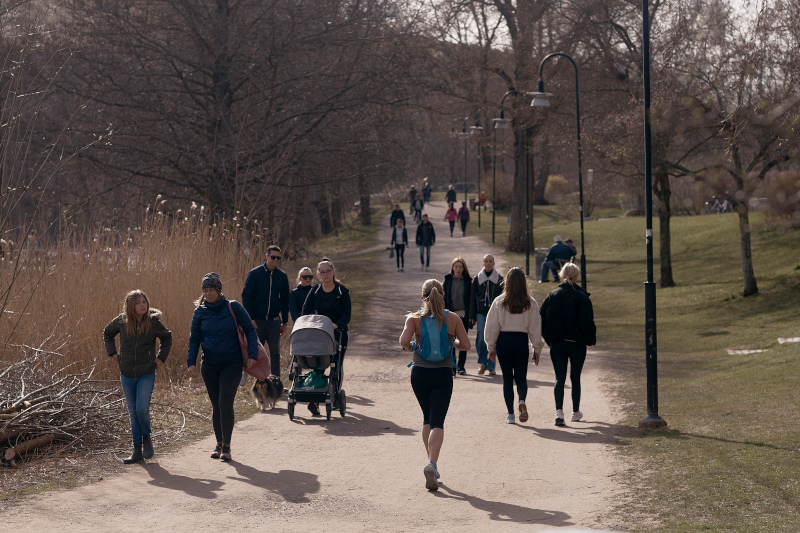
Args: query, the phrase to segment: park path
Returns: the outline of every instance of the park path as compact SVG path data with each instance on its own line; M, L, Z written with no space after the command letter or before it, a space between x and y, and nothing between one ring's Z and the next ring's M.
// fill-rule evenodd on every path
M601 519L623 495L610 443L617 428L612 401L601 386L606 376L599 363L602 353L591 350L584 370L582 407L587 419L562 429L554 427L553 374L546 348L539 367L530 366L528 404L531 417L527 424L506 425L501 376L478 376L474 347L468 356L467 375L456 378L439 464L443 483L438 493L425 491L422 469L426 462L420 435L421 415L409 383L408 354L397 343L406 312L418 307L421 282L430 277L443 278L453 257L464 256L473 275L478 273L483 254L492 249L474 236L450 238L442 202L426 206L437 231L430 272L420 271L416 248L407 251L405 273L398 273L387 252L378 264L364 264L362 271L339 274L375 276L384 290L368 304L370 321L355 328L346 360L344 386L348 395L348 417L314 418L299 404L294 422L289 421L284 400L274 410L238 423L233 436L233 462L227 464L207 458L214 443L212 436L167 455L157 454L148 464L131 466L126 472L86 486L29 497L4 513L2 530L58 531L235 531L239 530L362 531L526 531L602 527ZM384 221L379 243L390 243L389 221ZM506 270L500 249L495 252L501 273ZM408 232L412 244L415 229L412 225Z

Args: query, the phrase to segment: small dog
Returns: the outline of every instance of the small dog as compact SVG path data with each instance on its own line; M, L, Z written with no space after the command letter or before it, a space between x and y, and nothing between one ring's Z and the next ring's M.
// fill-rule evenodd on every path
M251 390L251 393L262 412L274 408L276 403L281 397L284 391L283 383L277 375L270 375L267 380L263 381L256 380L255 384Z

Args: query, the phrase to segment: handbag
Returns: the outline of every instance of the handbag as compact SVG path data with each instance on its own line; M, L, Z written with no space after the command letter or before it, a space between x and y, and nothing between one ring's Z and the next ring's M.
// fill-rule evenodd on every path
M247 374L254 377L258 380L263 381L267 379L271 373L271 369L270 358L261 342L257 338L258 350L258 358L255 364L248 368L247 363L249 356L249 344L246 335L241 326L239 326L235 313L233 312L231 303L229 300L229 309L234 319L237 329L238 338L243 360L243 371Z
M394 258L394 254L395 252L394 248L390 248L389 258L391 259Z

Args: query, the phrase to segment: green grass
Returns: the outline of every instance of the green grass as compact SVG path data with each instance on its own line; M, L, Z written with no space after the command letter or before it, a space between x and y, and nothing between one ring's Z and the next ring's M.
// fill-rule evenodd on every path
M659 410L670 426L666 431L637 431L638 420L646 414L644 340L645 222L641 217L585 221L588 290L592 293L598 332L598 348L608 353L607 367L618 375L614 383L624 415L617 448L630 466L625 479L633 498L609 513L610 520L620 528L637 531L800 531L800 391L794 379L800 372L799 344L778 344L778 337L800 337L800 230L781 235L764 227L761 213L751 215L754 266L760 294L741 298L742 282L737 215L678 217L672 219L673 272L678 287L657 290ZM556 206L536 207L534 221L535 246L549 246L555 233L573 237L580 251L578 220L567 220ZM507 214L497 212L497 242L504 245L508 231ZM555 285L534 285L534 296L540 301ZM765 353L730 355L728 349L765 349ZM484 239L490 240L491 213L488 218L479 232ZM524 256L508 253L507 263L524 265ZM655 278L658 282L659 262L655 256ZM658 255L658 229L653 240Z

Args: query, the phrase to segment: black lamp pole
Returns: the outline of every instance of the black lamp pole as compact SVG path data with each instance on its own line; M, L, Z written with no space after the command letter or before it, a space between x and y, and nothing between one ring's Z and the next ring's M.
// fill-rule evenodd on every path
M493 205L492 220L492 244L496 243L495 242L496 194L496 164L497 142L497 129L507 129L510 121L504 118L504 110L503 108L505 99L510 95L523 95L523 93L512 89L503 95L500 104L500 119L494 119L495 124L494 129L493 166L493 178L492 201Z
M478 141L476 145L477 147L477 166L478 188L478 210L477 208L478 216L478 229L482 228L481 227L481 207L480 203L481 185L481 156L480 141Z
M640 420L639 427L644 428L656 429L666 427L666 422L658 413L657 372L656 288L653 278L652 184L651 136L650 113L650 44L648 0L642 0L643 34L643 70L644 116L645 182L646 232L647 278L645 285L645 314L647 397L647 416Z
M545 57L540 64L539 69L539 78L538 89L539 93L544 93L543 78L542 76L544 64L550 59L557 56L564 57L570 61L574 69L575 77L576 120L577 124L578 181L579 185L579 201L580 205L579 209L580 219L581 249L580 263L582 288L586 291L587 285L587 279L585 255L584 236L584 206L582 180L582 163L581 140L579 97L579 82L577 66L575 62L569 55L560 52L556 52Z

